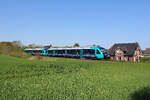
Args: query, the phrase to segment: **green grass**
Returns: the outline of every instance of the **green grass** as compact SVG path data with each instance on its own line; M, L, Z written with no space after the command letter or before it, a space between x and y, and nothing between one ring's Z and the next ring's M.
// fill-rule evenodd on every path
M14 57L0 55L0 100L132 100L134 96L138 95L138 91L146 87L150 87L150 63L132 63L124 62L119 63L115 62L105 62L89 61L72 59L58 58L51 58L39 60L27 60ZM136 93L136 95L133 94Z

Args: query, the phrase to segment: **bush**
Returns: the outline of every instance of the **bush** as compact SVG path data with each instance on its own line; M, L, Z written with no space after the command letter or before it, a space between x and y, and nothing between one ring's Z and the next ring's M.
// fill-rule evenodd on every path
M144 87L144 88L134 92L132 95L132 100L150 100L150 88L148 87Z
M141 58L141 62L148 63L150 63L150 58Z
M15 41L11 42L3 41L4 42L0 42L0 54L5 55L13 56L17 57L26 58L30 57L31 55L24 53L24 48L26 47L23 47L22 43L19 41Z

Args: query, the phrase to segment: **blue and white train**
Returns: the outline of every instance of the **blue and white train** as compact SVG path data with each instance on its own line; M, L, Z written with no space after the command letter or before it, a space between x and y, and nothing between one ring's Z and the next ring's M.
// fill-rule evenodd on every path
M102 59L107 58L108 54L107 55L107 50L105 48L101 47L88 47L84 48L43 48L29 49L25 49L24 52L27 53L34 55L38 55L36 54L46 56L61 57L65 57L78 58L82 58L97 59Z

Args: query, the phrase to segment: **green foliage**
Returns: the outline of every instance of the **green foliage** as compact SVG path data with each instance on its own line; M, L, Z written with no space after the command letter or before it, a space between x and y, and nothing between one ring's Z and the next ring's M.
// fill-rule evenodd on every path
M81 46L77 43L76 43L72 46L75 47L79 47Z
M30 56L29 55L24 53L24 48L26 47L23 47L22 43L19 41L8 42L4 41L6 42L0 42L0 54L13 56L25 58Z
M141 62L148 63L150 63L150 58L141 58Z
M101 62L93 61L75 60L62 58L53 58L56 60L43 61L45 60L26 60L14 57L0 55L0 100L131 100L135 98L139 92L135 92L140 90L144 87L150 87L150 68L149 63L135 63L119 62L121 63L113 62ZM145 89L142 93L142 96L145 92ZM135 94L135 97L130 94Z

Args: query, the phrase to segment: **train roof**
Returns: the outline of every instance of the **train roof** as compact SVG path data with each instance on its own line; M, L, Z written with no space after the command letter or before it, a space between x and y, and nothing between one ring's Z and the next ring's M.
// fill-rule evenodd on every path
M67 50L65 49L69 50L72 49L70 50L77 49L90 49L95 48L106 49L102 47L77 47L75 48L50 48L47 50Z
M51 48L48 50L67 50L80 49L92 49L89 47L85 47L87 48Z
M72 50L79 49L77 50L84 49L89 49L96 48L105 49L102 47L77 47L75 48L49 48L46 50ZM47 48L33 48L35 49L30 48L28 49L24 49L27 50L42 50Z
M31 49L33 48L30 48L26 49L23 50L43 50L43 48L37 48Z

